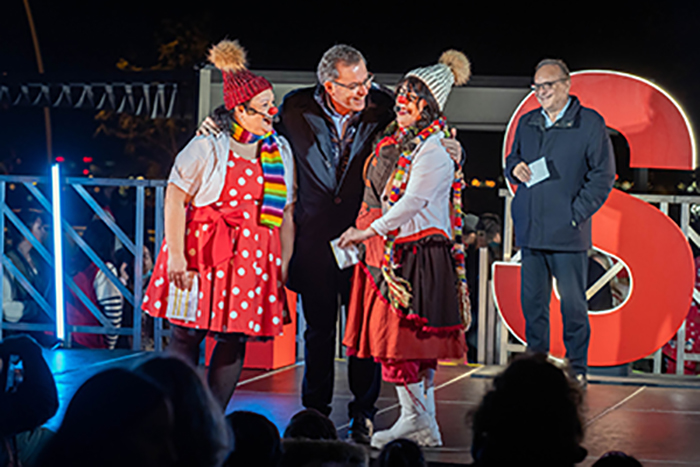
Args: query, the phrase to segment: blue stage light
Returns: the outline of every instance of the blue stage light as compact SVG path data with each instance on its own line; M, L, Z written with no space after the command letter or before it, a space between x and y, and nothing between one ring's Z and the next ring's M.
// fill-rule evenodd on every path
M51 169L52 206L53 212L53 229L54 251L55 292L56 304L55 302L56 322L56 337L61 340L65 340L64 315L64 298L63 271L61 223L59 164L54 164Z

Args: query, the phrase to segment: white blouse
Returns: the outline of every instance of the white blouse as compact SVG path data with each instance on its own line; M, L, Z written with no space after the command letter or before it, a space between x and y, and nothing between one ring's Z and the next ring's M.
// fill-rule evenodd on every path
M389 207L387 201L382 202L383 215L370 225L378 234L385 236L391 230L399 228L398 238L407 237L434 227L441 230L451 238L450 202L451 188L454 177L454 163L441 142L443 134L437 133L427 138L416 150L410 169L408 181L404 195L395 203L393 207ZM391 178L386 184L391 185Z
M172 183L180 188L188 194L194 196L193 206L200 207L214 203L219 199L225 183L227 161L230 148L230 137L227 132L221 132L215 136L195 136L177 155L167 183ZM284 137L277 135L278 144L284 167L284 178L287 189L287 195L286 206L294 203L296 199L296 178L294 172L294 162L290 145Z

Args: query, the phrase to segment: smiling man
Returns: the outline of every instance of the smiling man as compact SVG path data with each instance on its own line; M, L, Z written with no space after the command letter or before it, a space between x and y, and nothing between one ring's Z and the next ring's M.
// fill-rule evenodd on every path
M389 93L372 84L373 78L361 53L353 47L341 44L332 47L324 53L317 67L318 86L296 90L286 96L280 109L280 120L276 129L290 141L293 150L297 174L297 200L295 204L295 244L289 272L289 287L300 293L303 311L307 326L305 332L305 369L302 387L302 404L307 407L330 415L333 392L336 331L339 303L348 303L352 268L339 270L328 242L354 224L363 194L362 170L367 157L371 152L375 136L393 120L393 98ZM348 358L348 382L354 398L349 404L350 437L357 442L368 444L372 433L372 422L381 382L379 365L371 359Z
M521 289L521 303L526 322L526 338L529 352L548 352L550 339L549 308L553 275L557 280L563 318L566 353L575 377L582 386L586 387L587 359L590 331L585 293L587 276L587 250L591 248L591 217L604 203L612 188L615 175L614 155L603 117L595 111L582 106L576 96L569 94L571 83L568 67L562 60L544 59L537 65L532 88L541 107L521 116L512 149L506 160L505 176L519 187L511 206L517 245L522 248Z
M374 84L362 54L351 46L338 44L325 51L317 67L318 84L314 87L300 89L285 96L276 128L291 143L297 174L297 200L295 204L295 246L289 269L289 286L300 294L306 325L305 336L305 371L302 386L302 404L328 415L331 411L334 382L334 363L336 351L336 326L340 304L348 305L352 268L340 270L328 242L338 237L349 227L354 225L359 211L364 190L362 174L366 160L372 151L376 137L394 118L393 108L394 100L391 92ZM348 356L348 382L353 398L347 406L350 419L349 435L355 442L369 444L381 381L379 365L373 359ZM453 138L445 138L442 143L453 159L459 160L462 153L461 145Z

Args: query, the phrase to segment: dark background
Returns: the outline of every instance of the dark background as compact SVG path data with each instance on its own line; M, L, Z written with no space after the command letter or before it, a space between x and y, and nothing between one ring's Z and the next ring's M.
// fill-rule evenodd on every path
M475 75L531 76L534 65L545 56L565 59L573 71L596 68L617 70L639 75L660 85L679 101L694 123L700 120L700 90L696 83L700 59L698 33L699 2L556 2L518 2L517 6L498 1L422 2L412 7L408 2L371 2L351 1L325 2L168 2L160 0L125 1L30 0L47 77L58 72L89 80L126 79L141 72L123 70L138 68L189 70L204 58L199 47L227 37L236 38L248 49L251 69L314 70L321 53L335 43L348 43L360 49L367 58L370 70L376 73L402 73L418 65L433 64L445 48L461 49L470 57ZM82 110L56 110L51 112L55 155L67 158L66 170L78 175L84 167L82 157L94 157L90 172L96 176L129 176L166 177L174 152L138 144L127 147L130 140L95 132L101 123L117 127L120 117L112 115L105 121L97 121L95 112ZM16 174L46 173L46 162L43 111L35 108L0 108L0 172ZM0 6L0 76L13 78L37 72L37 66L23 0L4 0ZM466 178L499 180L502 133L463 133L459 136L469 153ZM638 191L676 192L694 181L693 172L652 171L649 187L637 187ZM466 198L477 212L491 209L496 189L473 189ZM174 133L173 148L181 147L192 134L194 122L185 118ZM164 59L159 53L159 47L177 40L174 52Z

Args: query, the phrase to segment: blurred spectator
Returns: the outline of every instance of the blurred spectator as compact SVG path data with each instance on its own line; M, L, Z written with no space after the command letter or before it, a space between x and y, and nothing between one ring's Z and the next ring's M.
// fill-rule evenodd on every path
M291 419L284 432L284 439L337 440L338 436L336 428L332 421L325 415L314 409L305 409L295 414Z
M343 441L317 440L285 440L283 442L283 454L280 467L368 467L368 455L364 448L358 445L348 443Z
M7 267L3 279L3 315L5 320L12 323L52 323L54 319L42 309ZM43 298L52 304L51 289L52 285L50 269L45 261L33 246L29 239L18 233L17 245L7 253L8 258L19 271ZM21 218L26 227L40 244L45 244L48 240L51 227L50 218L43 212L29 209L22 212ZM50 346L57 342L55 338L43 332L27 332L44 346Z
M121 328L124 302L124 298L117 285L112 282L102 270L85 256L81 255L82 263L73 279L78 287L100 311L114 327ZM83 238L107 267L123 284L127 283L126 263L117 263L114 256L114 236L108 227L100 220L92 220L84 233ZM81 300L72 292L68 299L66 308L68 324L83 326L100 326L99 322ZM73 341L81 346L89 348L103 348L114 349L119 334L100 334L72 333Z
M228 467L254 466L259 467L278 467L282 457L282 447L279 432L275 425L262 415L247 411L236 411L229 414L226 418L233 432L235 446L224 465Z
M500 217L498 214L490 213L485 213L480 216L475 229L477 238L477 248L485 247L489 248L490 252L493 256L492 261L495 260L501 259L502 255L501 250L502 238L501 234L502 230L502 222Z
M475 214L467 213L464 217L463 236L465 245L470 245L476 242L476 228L479 218Z
M115 264L125 265L124 267L129 288L133 290L135 277L134 264L135 264L134 257L125 247L119 247L114 254ZM141 286L144 292L147 288L148 282L150 279L154 266L152 253L148 246L144 244L143 249L142 278Z
M175 446L175 429L173 407L166 393L154 383L132 372L122 369L109 369L90 378L78 389L67 408L62 424L42 453L39 465L46 467L95 467L169 467L177 465L177 450Z
M378 456L378 467L426 467L427 465L421 448L415 441L404 439L397 439L385 445Z
M124 274L127 288L135 292L135 256L124 247L119 247L114 254L115 264L124 265ZM146 313L141 313L142 336L142 347L146 350L154 350L153 337L153 319ZM140 285L144 293L147 288L154 265L151 252L148 246L144 244L143 248L142 277ZM131 328L134 324L134 307L125 299L123 309L121 326ZM132 348L131 335L123 335L119 337L116 346L118 348Z
M696 301L692 299L686 319L685 352L690 353L700 353L700 312ZM675 335L670 341L662 347L665 365L665 372L671 374L675 374L677 367L677 336ZM700 366L699 362L686 360L684 366L684 375L695 375L700 374ZM700 256L695 258L696 275L695 278L695 289L700 288Z
M490 265L495 261L502 259L502 223L499 215L491 213L484 213L478 219L475 226L475 241L468 245L466 263L472 318L472 323L466 335L468 347L467 360L474 364L477 359L478 333L479 287L479 276L480 248L488 248L489 276L491 272Z
M604 454L599 460L594 463L592 467L642 467L642 464L635 458L619 451L611 451Z
M43 357L41 347L32 339L26 335L10 336L0 343L0 465L22 465L26 467L34 465L37 455L53 433L48 430L40 426L53 416L58 408L58 399L55 381L48 366Z
M585 458L588 452L580 445L584 435L584 428L580 411L582 407L582 392L564 372L548 362L545 354L535 354L518 358L493 380L493 388L484 397L473 417L473 431L472 454L476 466L535 465L542 467L562 467L571 466Z
M230 432L220 408L195 369L185 362L175 357L155 357L136 367L135 372L148 378L163 389L172 403L174 419L174 430L173 437L179 466L215 467L220 466L228 454L231 446Z

